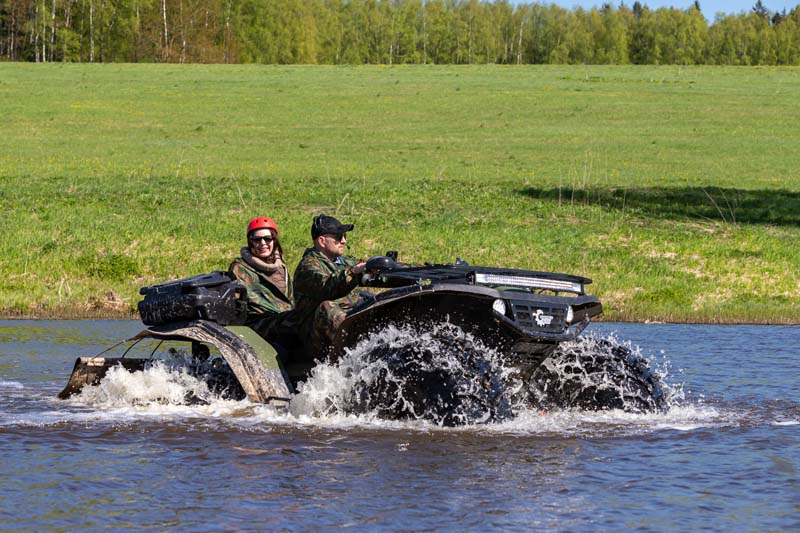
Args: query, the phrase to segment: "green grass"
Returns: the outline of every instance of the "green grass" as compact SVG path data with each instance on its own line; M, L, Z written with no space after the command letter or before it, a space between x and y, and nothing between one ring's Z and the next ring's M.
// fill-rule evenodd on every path
M446 262L461 257L473 263L560 271L593 277L592 292L605 302L607 320L800 323L800 108L797 104L800 69L696 67L337 67L0 64L0 314L7 316L126 316L138 302L138 286L226 267L243 242L245 223L254 215L269 215L278 221L289 264L294 267L307 243L311 215L323 211L355 224L350 251L363 257L398 248L402 260Z

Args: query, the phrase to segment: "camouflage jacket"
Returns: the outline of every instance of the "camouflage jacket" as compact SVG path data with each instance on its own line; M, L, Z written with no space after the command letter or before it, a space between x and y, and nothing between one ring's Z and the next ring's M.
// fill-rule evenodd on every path
M236 258L229 267L230 274L246 288L248 301L248 322L255 318L260 318L267 314L277 314L291 310L294 306L292 281L288 276L288 269L284 268L287 275L286 284L286 294L282 293L269 279L266 274L255 269L241 258Z
M358 300L358 293L357 289L361 276L352 272L352 268L356 263L355 257L347 256L340 257L341 263L331 261L313 247L305 250L304 254L294 273L294 284L297 318L300 336L309 334L312 324L313 317L316 310L322 302L332 300L344 311L351 309Z

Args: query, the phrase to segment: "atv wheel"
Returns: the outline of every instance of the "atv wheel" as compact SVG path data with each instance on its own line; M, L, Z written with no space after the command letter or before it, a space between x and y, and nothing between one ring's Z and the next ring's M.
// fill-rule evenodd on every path
M458 328L451 325L442 325L420 332L411 327L385 329L354 350L362 350L370 365L376 365L377 371L357 381L352 391L351 409L356 412L370 412L387 419L425 419L442 426L451 426L502 421L512 415L504 380L504 370L498 363L499 359Z
M627 347L602 339L584 339L562 345L532 373L529 383L530 397L537 408L571 408L591 410L620 409L630 412L639 413L661 411L667 409L667 399L658 376L651 371L646 360L635 354Z

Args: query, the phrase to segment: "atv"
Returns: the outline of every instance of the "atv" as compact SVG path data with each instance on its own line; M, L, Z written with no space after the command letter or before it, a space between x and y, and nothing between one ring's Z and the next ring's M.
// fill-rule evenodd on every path
M373 343L369 357L383 366L376 380L355 386L349 408L355 411L368 410L390 418L426 418L443 425L502 420L514 414L496 365L487 364L480 348L488 346L501 357L500 367L513 369L514 380L524 383L537 382L537 371L543 371L547 380L553 381L551 361L562 344L573 341L602 310L600 300L584 292L591 279L571 275L515 269L472 266L459 259L453 264L402 265L396 262L396 252L368 259L361 285L375 291L363 291L358 304L348 313L327 353L315 355L333 365L386 326L409 328L418 332L437 332L439 348ZM140 316L147 328L125 342L128 348L121 357L82 357L77 360L68 384L58 397L67 398L100 381L117 364L129 371L142 370L156 358L157 347L145 357L129 357L132 346L147 338L161 343L184 343L192 371L206 381L214 390L231 398L286 407L299 386L314 370L305 357L293 357L298 346L288 346L288 357L277 343L269 343L246 326L246 291L222 271L141 288ZM662 407L657 380L635 358L627 363L645 400L642 411ZM626 406L622 393L610 396L586 394L580 407L601 408ZM441 346L460 355L461 377L454 377L444 365L432 363ZM566 397L550 398L537 386L537 403L563 405ZM480 399L466 379L479 383ZM548 381L543 389L560 390Z
M332 352L333 359L379 326L388 323L408 323L424 325L433 321L445 320L476 336L503 353L508 363L527 373L533 370L563 342L575 339L590 322L591 318L602 313L602 305L598 299L585 293L585 286L591 283L590 279L570 275L514 269L472 266L459 259L454 264L414 266L399 265L390 257L378 256L367 261L366 270L375 274L366 276L363 285L391 289L375 294L368 293L348 315L337 333Z

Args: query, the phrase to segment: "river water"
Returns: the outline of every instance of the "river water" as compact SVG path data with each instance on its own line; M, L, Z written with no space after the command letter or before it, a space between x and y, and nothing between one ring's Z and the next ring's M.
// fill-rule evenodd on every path
M629 341L663 373L676 394L667 413L645 415L584 411L520 412L515 419L495 424L444 429L425 422L386 422L373 417L277 412L266 406L222 400L199 406L129 401L130 388L119 390L119 398L56 400L77 356L93 354L142 328L136 321L0 321L0 530L58 530L313 531L340 528L397 531L466 530L696 530L729 531L800 530L800 331L799 327L603 324L590 326L594 334ZM135 386L157 388L164 385L152 382Z

